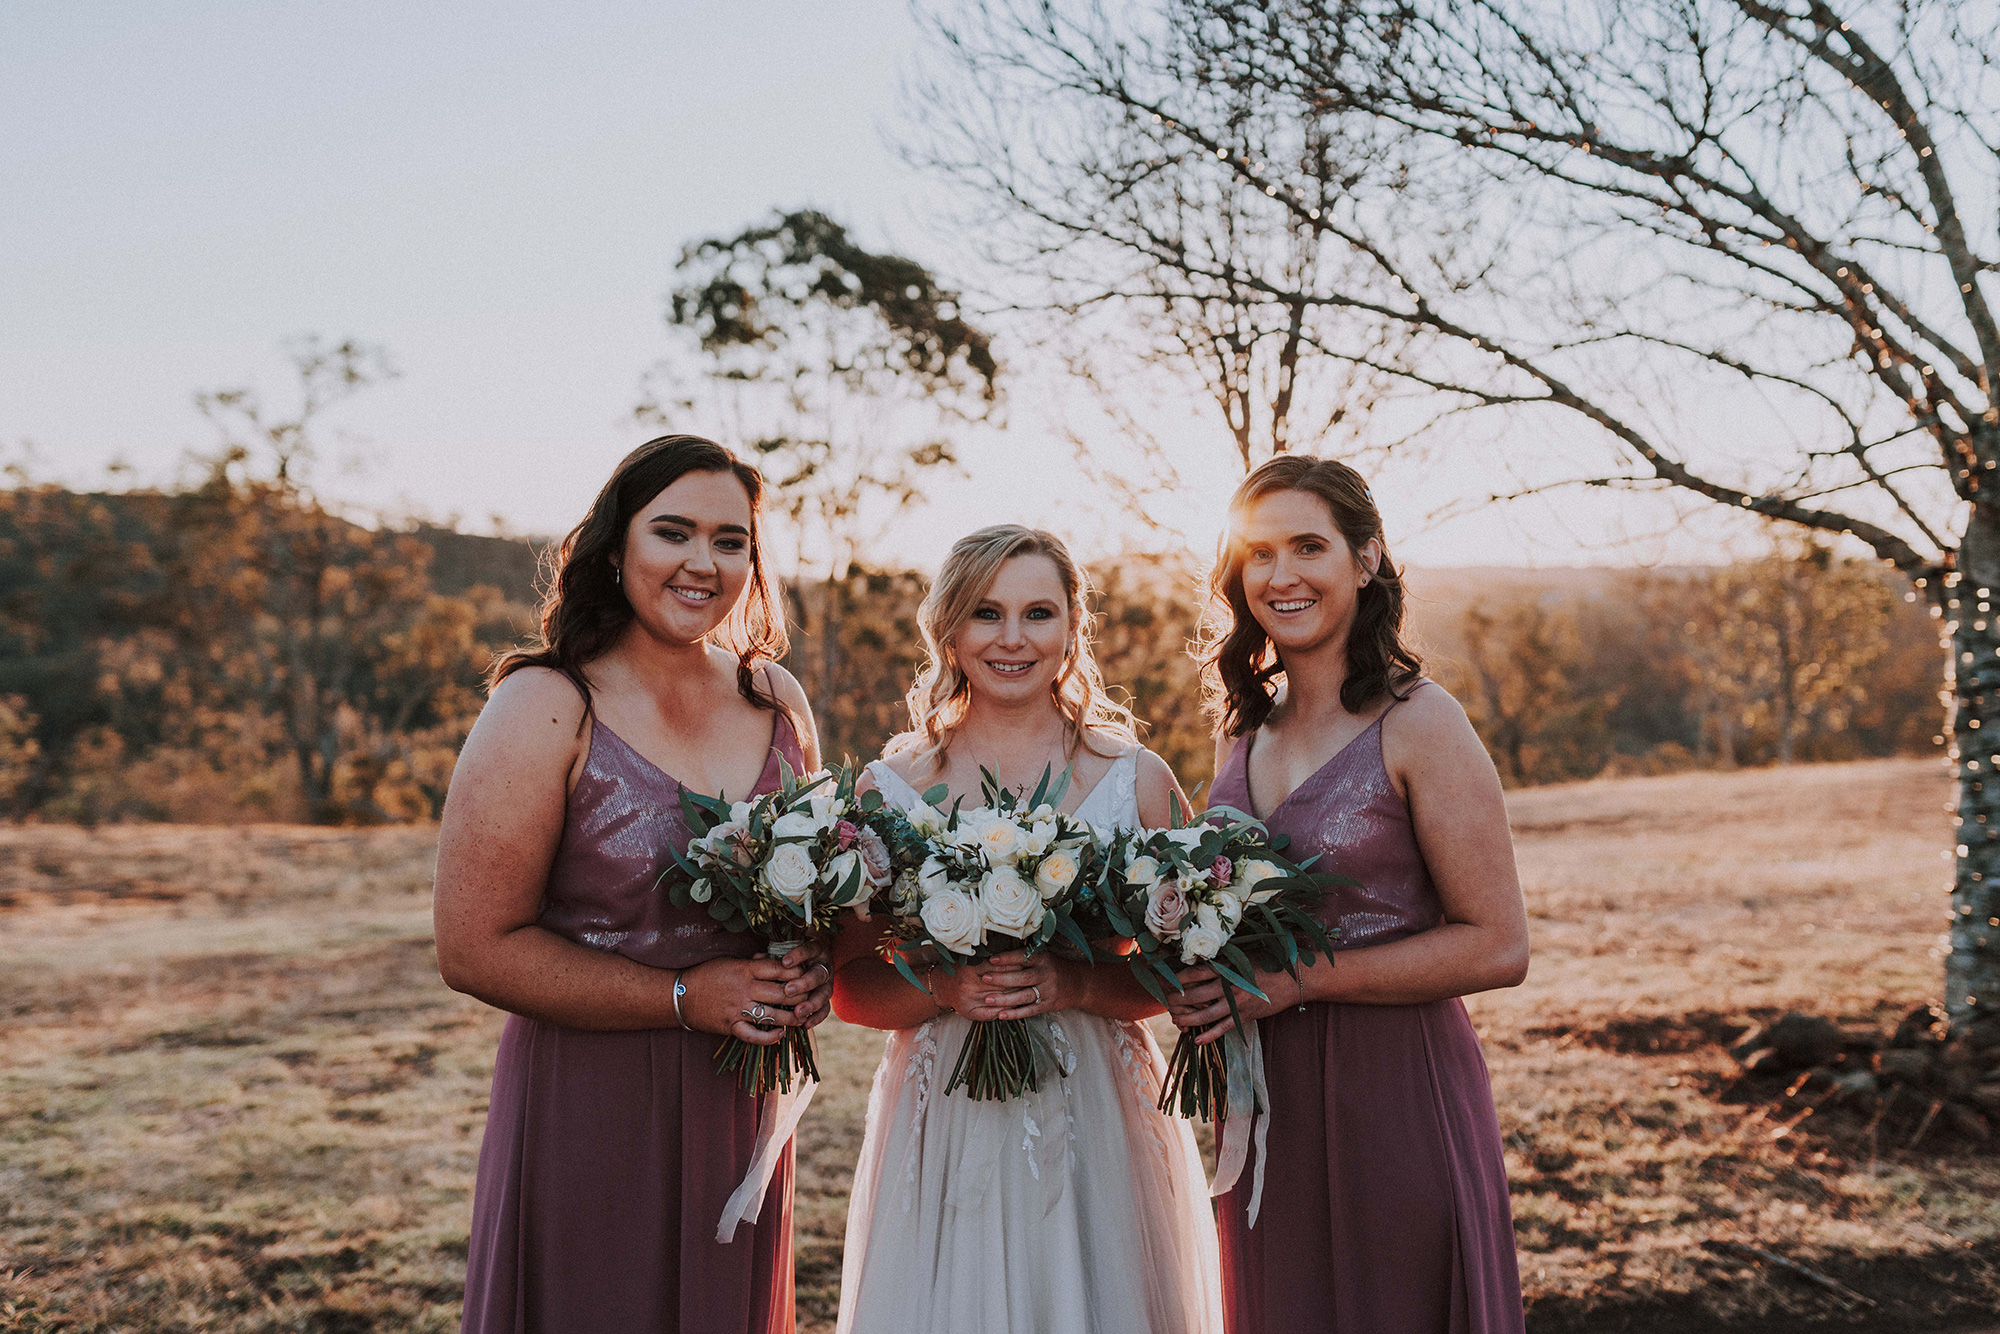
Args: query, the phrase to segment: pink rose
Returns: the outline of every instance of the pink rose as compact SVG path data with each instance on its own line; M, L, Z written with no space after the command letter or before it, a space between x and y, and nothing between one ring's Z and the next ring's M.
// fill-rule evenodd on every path
M860 830L852 823L846 820L841 820L836 824L835 829L837 848L843 852L852 848L860 834Z
M891 879L891 859L890 852L885 842L877 832L871 828L864 827L858 830L857 841L866 880L873 888L887 885Z
M1165 940L1178 935L1187 913L1186 898L1177 880L1172 878L1163 878L1155 883L1150 890L1144 924L1155 936Z
M1218 855L1212 863L1208 874L1212 885L1220 887L1230 884L1234 874L1234 866L1228 857Z

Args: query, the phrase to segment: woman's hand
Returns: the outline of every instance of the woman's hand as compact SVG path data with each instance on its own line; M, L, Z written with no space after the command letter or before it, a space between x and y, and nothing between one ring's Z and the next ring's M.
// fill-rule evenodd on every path
M797 1021L807 1027L816 1026L824 1021L830 1013L833 970L826 944L818 941L808 941L787 954L780 962L787 967L800 969L800 977L785 983L785 992Z
M1236 1027L1220 976L1205 964L1179 971L1182 992L1167 994L1167 1008L1172 1021L1181 1029L1205 1029L1196 1039L1198 1046L1214 1042ZM1259 971L1250 975L1266 999L1233 986L1237 1014L1245 1021L1260 1019L1300 1003L1304 993L1301 982L1285 972L1266 973Z
M757 1045L771 1045L781 1040L783 1027L811 1023L810 1015L802 1019L796 1012L787 985L799 981L806 970L789 964L798 951L783 961L762 957L748 959L716 958L685 969L681 977L687 988L682 1007L688 1029L732 1037ZM808 1000L816 995L824 1006L823 989L810 992Z
M987 964L986 989L978 1009L960 1012L973 1019L1015 1020L1080 1007L1087 992L1087 980L1080 970L1087 966L1073 963L1045 950L1031 956L1021 950L997 955Z

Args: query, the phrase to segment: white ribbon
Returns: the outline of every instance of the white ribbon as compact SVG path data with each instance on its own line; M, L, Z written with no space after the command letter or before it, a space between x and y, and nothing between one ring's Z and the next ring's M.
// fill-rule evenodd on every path
M763 1101L749 1171L726 1203L718 1225L716 1241L726 1244L732 1241L739 1224L758 1218L768 1187L783 1151L816 1093L817 1083L800 1072L793 1091L768 1094ZM768 942L767 956L781 960L801 943L797 941Z
M726 1203L717 1229L716 1240L720 1243L730 1243L740 1223L754 1220L759 1216L768 1186L783 1152L816 1092L817 1082L801 1076L793 1091L772 1093L764 1100L750 1168L742 1182Z
M1253 1228L1259 1214L1265 1177L1270 1108L1264 1060L1255 1020L1249 1020L1223 1036L1226 1084L1223 1132L1211 1196L1218 1197L1235 1187L1247 1159L1254 1133L1256 1157L1246 1225Z

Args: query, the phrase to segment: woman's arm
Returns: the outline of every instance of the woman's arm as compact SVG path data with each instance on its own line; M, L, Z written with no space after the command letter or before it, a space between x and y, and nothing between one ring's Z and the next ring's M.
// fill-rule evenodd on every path
M949 968L943 964L919 965L915 969L929 991L914 989L898 970L875 952L886 925L880 919L862 920L846 918L834 943L835 975L832 1010L845 1022L886 1030L910 1029L951 1010L975 1021L1008 1017L985 999L1003 988L994 980L1007 972L1006 960L1020 957L1016 953L977 964L959 963Z
M1174 800L1178 799L1182 823L1193 823L1195 813L1185 792L1168 764L1151 750L1141 750L1137 760L1137 803L1141 826L1152 830L1170 826Z
M580 946L537 925L548 872L562 835L570 772L580 758L583 703L572 684L556 672L530 668L498 685L467 740L451 781L441 825L433 915L440 972L448 986L508 1010L576 1029L625 1030L675 1026L672 986L677 970L655 969L612 953ZM689 1027L769 1044L782 1034L750 1026L740 1011L760 1001L782 1021L807 1022L789 1010L783 986L800 974L773 961L717 959L683 971L688 990L682 1005Z
M1498 775L1461 708L1440 688L1425 688L1384 719L1384 762L1404 791L1415 835L1441 899L1444 919L1438 926L1403 940L1342 951L1302 971L1303 1000L1382 1004L1415 1004L1519 984L1526 976L1529 952L1527 920ZM1219 985L1205 968L1186 973L1190 991L1169 1001L1178 1025L1197 1028L1228 1016ZM1247 1019L1301 1002L1300 983L1279 972L1256 978L1268 1002L1238 993L1238 1006ZM1220 1037L1221 1027L1203 1037Z

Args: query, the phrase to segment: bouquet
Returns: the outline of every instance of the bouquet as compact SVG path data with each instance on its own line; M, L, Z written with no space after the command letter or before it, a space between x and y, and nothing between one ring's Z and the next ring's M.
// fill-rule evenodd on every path
M1069 785L1069 770L1052 781L1047 769L1031 797L1020 800L982 768L982 807L943 815L934 808L946 795L941 785L924 794L926 804L909 814L914 828L929 838L928 854L914 873L899 877L890 896L891 925L880 948L883 955L914 986L925 990L911 964L926 951L947 971L1018 948L1032 953L1050 944L1059 933L1090 958L1089 941L1072 914L1082 894L1102 870L1105 839L1086 824L1056 809ZM1042 1075L1036 1035L1026 1020L974 1021L945 1088L946 1095L962 1085L974 1100L1005 1100L1039 1088Z
M907 863L925 844L874 792L856 799L851 768L797 776L781 759L780 789L753 800L730 803L681 789L683 817L695 835L684 852L672 849L673 863L661 877L675 906L705 905L710 916L730 932L751 932L765 939L768 956L781 959L810 937L831 930L840 912L851 909L865 917L870 897L893 881L899 855ZM740 1085L750 1092L790 1091L795 1073L808 1080L819 1079L810 1030L793 1026L779 1043L763 1047L728 1036L717 1051L717 1069L737 1072Z
M1251 979L1255 970L1283 971L1296 978L1301 964L1311 964L1339 933L1313 915L1329 886L1351 881L1284 860L1285 836L1273 840L1260 822L1227 807L1210 808L1208 823L1181 825L1178 797L1174 801L1174 827L1122 835L1111 853L1112 870L1097 900L1107 931L1133 939L1137 947L1127 960L1141 984L1164 1005L1167 987L1182 990L1175 968L1206 964L1217 974L1237 1029L1221 1042L1197 1046L1194 1033L1183 1031L1172 1054L1159 1102L1159 1110L1210 1121L1226 1096L1229 1080L1227 1043L1241 1048L1250 1035L1236 1009L1236 989L1267 999Z

